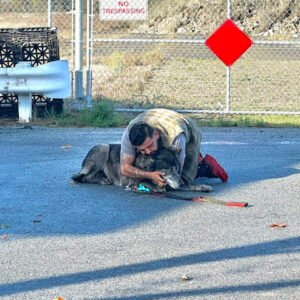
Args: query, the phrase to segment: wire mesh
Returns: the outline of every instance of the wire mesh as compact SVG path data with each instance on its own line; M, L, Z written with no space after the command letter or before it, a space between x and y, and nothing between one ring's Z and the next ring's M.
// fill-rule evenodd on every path
M58 30L58 36L60 44L61 54L61 59L68 59L72 60L72 19L73 9L72 0L9 0L1 1L0 12L0 20L1 28L16 28L39 27L56 27Z
M225 21L229 14L233 21L254 41L254 45L231 67L229 112L278 112L299 113L299 98L300 88L297 82L300 58L300 1L295 0L129 0L83 0L84 23L83 42L84 47L91 47L91 51L84 51L83 63L87 62L86 68L92 71L93 99L111 99L120 108L130 108L134 109L156 107L165 107L183 110L207 110L222 112L227 109L226 90L226 67L204 44L205 40ZM0 9L1 28L40 27L56 27L60 46L60 58L70 60L70 69L74 71L73 54L75 7L74 0L3 0ZM91 18L92 29L90 40L85 40L88 33L87 22ZM103 16L108 9L116 16ZM91 15L87 14L87 4L92 6ZM10 49L1 47L1 55ZM132 17L136 11L140 11L139 16Z
M121 20L103 20L97 6L102 1L95 1L94 16L93 87L93 93L95 97L100 99L107 98L116 102L119 108L147 108L161 106L176 109L213 109L224 110L224 100L226 92L225 69L204 45L204 38L208 35L210 26L217 25L217 21L209 25L207 15L211 7L206 2L202 4L197 1L177 1L175 6L173 1L148 1L147 9L147 19L138 21L130 21L130 15ZM222 18L226 16L226 7L224 1L215 1L211 4L216 13L220 13ZM136 0L128 1L130 8L142 8L145 2ZM200 17L206 25L200 27L197 23ZM106 7L111 7L111 3L117 1L106 1ZM116 5L116 9L124 7Z
M186 1L176 0L148 1L146 20L132 21L128 15L121 20L105 19L101 15L101 8L123 9L125 2L131 7L143 7L144 1L99 1L94 1L93 42L93 98L102 99L107 98L115 102L119 108L145 109L152 107L165 107L183 110L209 110L223 113L226 109L226 67L205 47L204 42L227 18L227 9L229 3L231 19L254 41L254 46L231 67L229 112L299 112L300 89L297 80L300 61L300 28L299 1L233 0L228 2L224 0L204 1Z
M280 45L272 44L260 45L258 44L247 52L242 59L237 62L232 68L231 89L231 110L236 111L247 111L272 113L273 112L300 112L300 92L299 83L300 55L299 46L295 45Z
M299 40L300 34L300 28L299 24L300 18L299 11L300 13L300 2L297 0L254 0L252 1L248 0L232 0L232 11L231 18L241 29L249 34L253 38L261 40Z
M245 111L270 113L287 112L300 112L300 90L298 82L300 62L300 28L299 24L300 20L300 2L292 0L287 1L270 1L257 0L255 1L233 1L232 10L232 18L240 28L250 35L255 42L253 47L232 67L231 90L231 110L236 111Z
M94 61L93 70L94 77L101 73L93 83L93 91L96 98L107 98L116 102L119 108L147 108L161 106L177 109L212 109L216 107L221 110L225 108L223 101L226 92L224 76L225 67L216 60L207 48L196 43L194 45L184 44L179 45L175 43L153 42L131 42L113 41L109 43L96 42L93 46L100 51L93 54L99 59ZM215 79L210 82L210 78Z

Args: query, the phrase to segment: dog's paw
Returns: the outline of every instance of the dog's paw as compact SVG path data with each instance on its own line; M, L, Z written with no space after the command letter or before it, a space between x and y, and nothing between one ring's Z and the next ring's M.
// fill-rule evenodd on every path
M209 185L201 184L199 185L195 185L193 186L195 191L208 192L212 192L213 190L213 188Z
M112 183L112 182L109 178L101 177L99 178L96 179L96 180L98 184L103 185L111 185Z
M208 185L203 185L203 191L206 192L212 192L213 190L212 186Z
M78 173L76 174L71 177L71 180L77 183L82 183L83 181L84 174Z

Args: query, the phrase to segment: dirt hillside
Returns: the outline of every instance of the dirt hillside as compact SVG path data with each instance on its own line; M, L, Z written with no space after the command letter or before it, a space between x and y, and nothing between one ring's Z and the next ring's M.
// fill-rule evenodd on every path
M138 28L141 31L149 33L168 34L172 33L191 34L198 34L204 38L211 34L227 17L227 7L226 0L213 0L207 1L191 0L187 1L181 0L149 0L149 21ZM240 0L234 0L231 9L231 17L237 24L240 28L252 36L257 37L261 36L265 38L269 37L279 39L291 38L296 39L300 37L300 0L254 0L250 1Z

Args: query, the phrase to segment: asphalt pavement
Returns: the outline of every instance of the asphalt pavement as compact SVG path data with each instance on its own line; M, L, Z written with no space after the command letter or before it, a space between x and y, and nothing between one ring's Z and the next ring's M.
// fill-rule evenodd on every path
M146 195L135 194L118 187L87 184L72 184L70 176L79 171L83 158L91 147L100 143L118 143L124 129L79 128L57 128L35 127L26 130L20 126L0 127L0 299L54 299L60 296L64 299L281 299L300 299L300 129L268 128L202 128L203 135L202 152L214 155L229 173L228 184L215 179L202 179L198 182L212 185L214 191L210 195L225 201L249 201L249 208L233 208L209 203L194 203Z

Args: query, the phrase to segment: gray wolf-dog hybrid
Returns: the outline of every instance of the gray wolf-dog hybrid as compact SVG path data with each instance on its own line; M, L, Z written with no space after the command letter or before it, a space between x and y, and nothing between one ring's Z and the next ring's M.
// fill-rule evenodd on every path
M83 161L81 171L71 177L75 182L86 183L93 183L103 185L113 184L119 186L132 186L142 182L148 186L150 185L152 190L163 193L164 189L160 188L152 182L148 182L144 180L131 179L121 175L120 168L120 156L121 144L101 144L93 147L87 154ZM135 167L148 171L152 171L159 170L164 172L167 183L166 189L209 192L213 189L207 185L185 185L180 177L178 171L180 166L176 156L173 152L165 148L161 148L154 154L150 156L142 154L137 155L135 163Z

